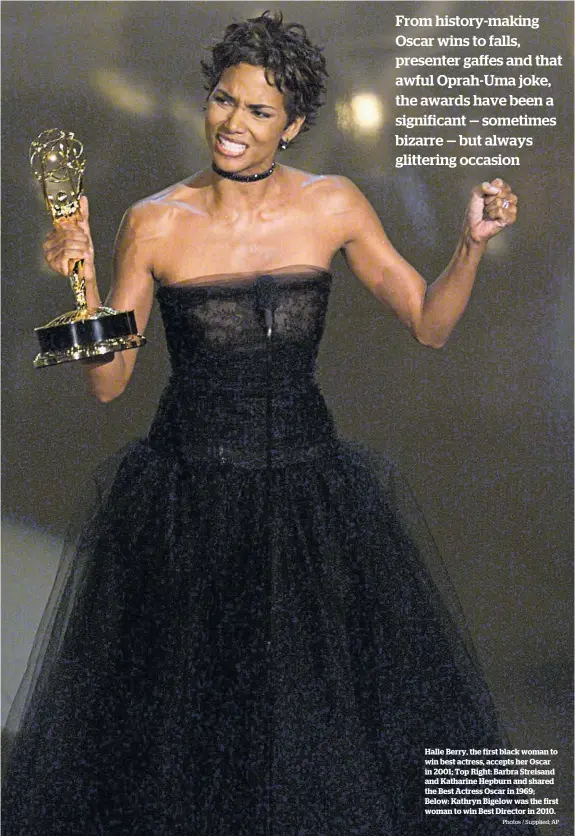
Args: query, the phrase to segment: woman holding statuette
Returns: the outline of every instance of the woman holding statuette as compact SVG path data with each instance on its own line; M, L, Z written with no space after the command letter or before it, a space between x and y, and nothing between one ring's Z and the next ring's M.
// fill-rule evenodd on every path
M425 747L437 745L454 749L497 747L503 740L485 680L425 564L431 544L417 541L407 493L394 464L375 465L366 448L341 440L313 375L331 285L330 263L340 249L357 278L427 347L442 348L467 305L486 242L516 219L517 198L500 178L473 188L457 248L447 268L431 286L394 250L369 202L352 182L340 175L316 175L281 164L276 157L313 125L325 91L326 62L303 28L268 13L229 27L203 66L208 92L204 125L212 166L130 208L117 236L114 280L108 303L116 310L134 310L139 334L144 332L155 293L165 326L173 370L148 435L127 451L95 515L84 528L35 669L5 779L3 823L6 836L62 834L204 834L208 836L410 836L441 833L517 836L534 832L528 826L507 827L497 815L432 815L423 792ZM63 221L45 240L46 260L66 276L70 259L84 259L88 306L100 306L86 196L81 198L80 222ZM91 392L103 403L120 396L132 375L138 350L104 356L82 366Z

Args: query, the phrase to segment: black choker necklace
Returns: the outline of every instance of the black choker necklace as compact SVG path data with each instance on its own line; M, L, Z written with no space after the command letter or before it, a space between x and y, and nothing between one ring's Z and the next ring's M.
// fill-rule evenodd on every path
M263 172L250 175L243 175L225 171L218 166L215 162L212 162L212 170L220 176L237 182L249 183L250 182L256 182L265 179L271 175L276 167L275 160L269 169Z

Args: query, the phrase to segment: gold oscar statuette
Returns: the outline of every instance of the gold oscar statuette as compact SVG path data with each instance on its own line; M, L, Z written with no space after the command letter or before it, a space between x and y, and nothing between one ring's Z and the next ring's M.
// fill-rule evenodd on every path
M136 348L145 344L146 338L137 333L134 311L121 312L105 306L94 308L87 307L83 259L77 260L70 259L69 279L76 303L76 309L60 316L43 326L35 329L41 350L34 360L34 367L39 368L75 360L84 360L119 351ZM34 175L41 184L47 208L55 225L66 219L80 218L80 200L83 190L83 175L85 167L82 144L73 133L55 129L42 132L30 145L29 158Z

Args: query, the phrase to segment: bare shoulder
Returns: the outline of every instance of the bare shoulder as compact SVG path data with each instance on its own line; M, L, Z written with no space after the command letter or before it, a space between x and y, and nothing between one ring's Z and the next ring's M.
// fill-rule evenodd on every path
M192 177L174 184L133 204L125 213L122 223L122 227L135 233L157 237L173 232L173 226L184 218L187 222L194 217L204 217L206 213L203 207L203 190L205 185L203 181L203 171Z
M323 214L337 215L356 209L366 200L356 185L347 177L340 175L319 175L297 169L288 169L291 177L306 205L314 211Z

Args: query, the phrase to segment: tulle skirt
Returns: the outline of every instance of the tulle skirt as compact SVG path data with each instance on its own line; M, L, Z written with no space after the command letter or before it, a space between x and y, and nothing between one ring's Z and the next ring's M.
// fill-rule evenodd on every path
M16 735L5 774L3 793L4 836L92 836L96 834L227 836L407 836L426 834L527 834L530 828L507 827L494 817L425 815L423 790L424 750L430 747L466 748L501 745L502 739L491 698L469 644L430 535L412 497L391 461L342 440L328 456L271 468L230 466L213 460L191 467L139 440L125 450L77 539L64 555L27 672L9 721Z

